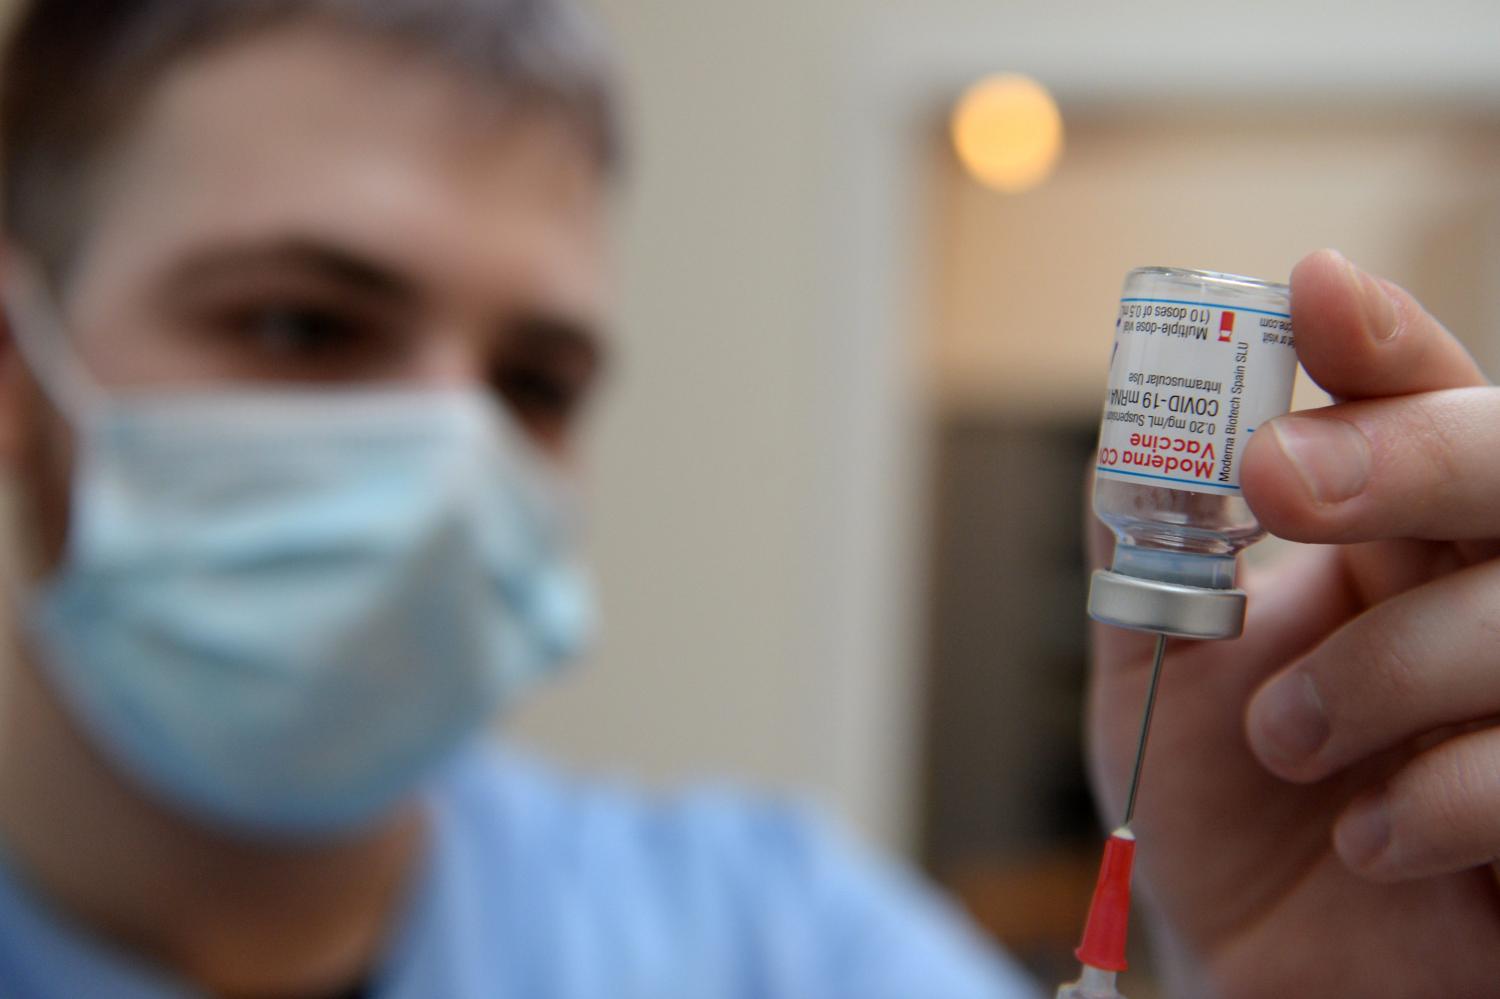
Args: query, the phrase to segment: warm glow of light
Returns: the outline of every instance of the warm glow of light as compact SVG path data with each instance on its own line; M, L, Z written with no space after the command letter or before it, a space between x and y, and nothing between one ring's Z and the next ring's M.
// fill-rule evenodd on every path
M1028 77L1015 74L1001 74L983 79L970 88L959 101L952 116L952 134L957 154L968 172L982 184L1011 194L1033 188L1047 179L1055 168L1063 147L1063 122L1053 97L1042 85Z

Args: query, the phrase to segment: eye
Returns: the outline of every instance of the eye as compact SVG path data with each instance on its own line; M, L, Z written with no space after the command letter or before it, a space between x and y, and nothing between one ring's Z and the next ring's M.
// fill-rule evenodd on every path
M582 394L582 387L561 371L550 370L543 365L528 363L501 364L492 376L494 388L519 419L530 428L548 435L560 431L576 410Z
M278 360L323 359L356 346L368 337L357 320L326 308L290 305L275 305L252 310L241 316L238 323L239 331L250 347L269 359Z
M301 380L334 381L369 380L392 377L407 360L408 339L403 321L376 309L325 301L276 297L254 300L224 309L207 327L215 332L220 357L238 376L261 380Z
M553 318L532 315L519 318L507 326L500 340L500 349L491 364L488 382L529 433L545 446L562 449L601 374L602 352L595 337L575 324Z

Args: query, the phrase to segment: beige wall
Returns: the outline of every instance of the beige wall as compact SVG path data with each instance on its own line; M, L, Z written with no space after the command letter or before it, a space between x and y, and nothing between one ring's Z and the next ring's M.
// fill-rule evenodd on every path
M819 786L825 751L817 715L824 698L817 669L803 655L806 580L804 491L814 478L805 430L817 417L816 370L808 363L811 250L802 223L814 178L792 146L803 136L801 73L807 69L806 40L762 4L610 3L633 86L635 164L623 215L623 316L619 376L598 427L594 524L608 617L607 642L590 670L528 710L516 726L522 736L583 764L663 779L732 775L768 784Z

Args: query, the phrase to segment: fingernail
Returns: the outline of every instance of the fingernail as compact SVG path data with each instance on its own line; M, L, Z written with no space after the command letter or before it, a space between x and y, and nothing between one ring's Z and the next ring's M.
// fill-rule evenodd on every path
M1371 338L1379 342L1389 341L1400 329L1398 305L1384 283L1360 269L1341 254L1337 254L1344 266L1347 279L1354 293L1360 301L1366 329Z
M1320 503L1336 503L1352 498L1363 491L1368 482L1371 460L1369 444L1362 432L1350 423L1336 419L1292 416L1273 421L1271 425L1284 453L1293 465L1314 500Z
M1389 811L1384 794L1376 794L1356 803L1337 825L1334 834L1336 848L1347 864L1357 868L1367 868L1387 851L1391 840L1391 824Z
M1398 303L1387 287L1385 283L1369 275L1361 274L1361 280L1365 290L1363 300L1366 316L1367 329L1377 342L1389 341L1396 336L1401 327Z
M1256 697L1251 709L1251 727L1259 752L1271 762L1295 768L1314 756L1328 740L1331 732L1321 699L1309 673L1299 670L1278 679Z

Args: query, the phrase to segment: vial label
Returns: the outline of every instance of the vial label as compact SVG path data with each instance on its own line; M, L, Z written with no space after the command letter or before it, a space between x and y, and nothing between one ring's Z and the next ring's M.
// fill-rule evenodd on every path
M1288 411L1297 362L1289 312L1233 304L1126 295L1120 306L1098 457L1098 474L1102 477L1221 495L1240 491L1240 461L1250 438L1263 423Z

